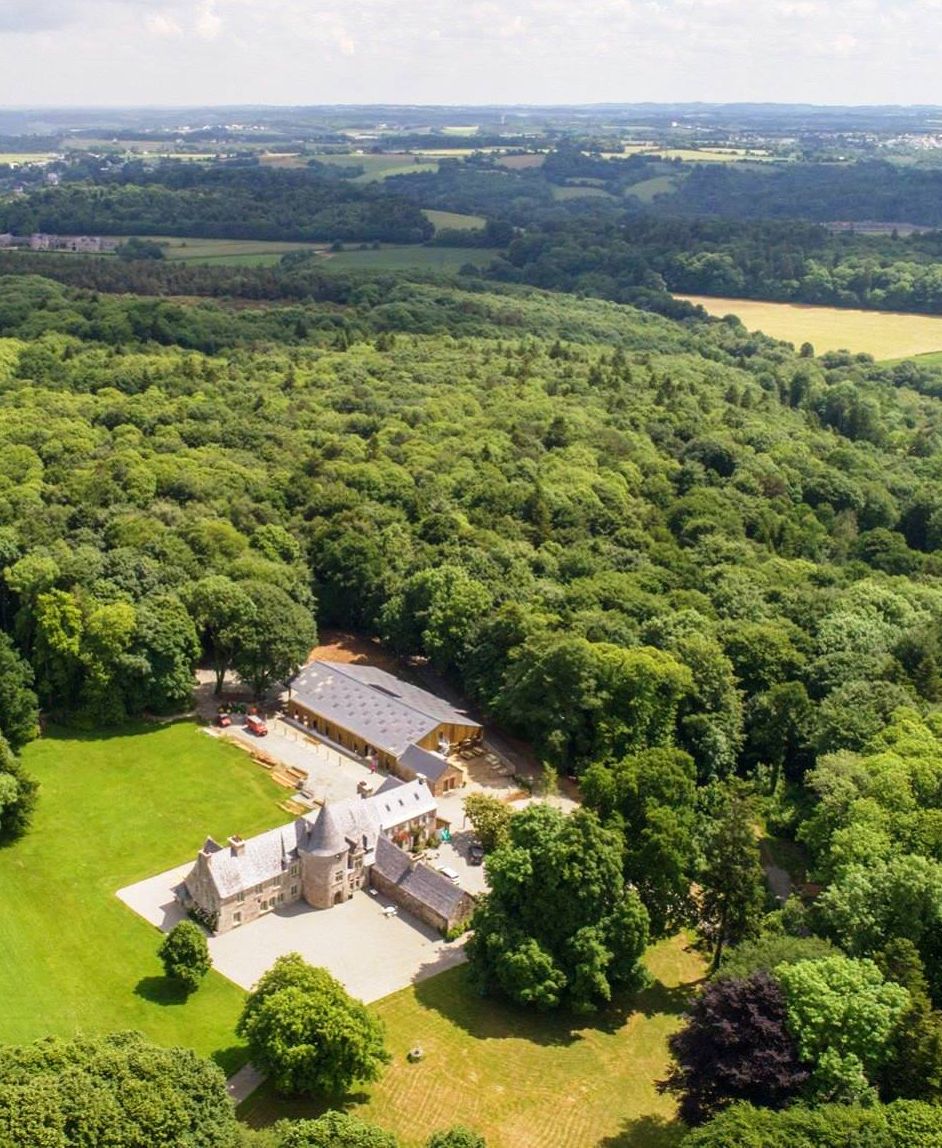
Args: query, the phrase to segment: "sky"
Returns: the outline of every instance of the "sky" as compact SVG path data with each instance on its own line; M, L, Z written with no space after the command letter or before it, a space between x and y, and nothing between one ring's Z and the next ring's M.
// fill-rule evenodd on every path
M296 0L0 0L0 106L68 106L385 103L453 104L574 103L657 101L760 101L838 104L942 104L942 0Z

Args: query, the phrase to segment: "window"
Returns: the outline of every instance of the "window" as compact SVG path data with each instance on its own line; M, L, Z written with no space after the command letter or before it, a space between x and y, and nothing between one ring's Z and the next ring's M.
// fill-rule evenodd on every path
M237 900L240 904L244 903L245 898L245 894L244 890L240 890L237 896Z
M236 926L240 925L242 921L242 916L241 912L235 912L233 915L233 925Z
M290 875L294 876L298 875L300 867L298 863L293 863L290 868Z
M291 885L290 894L293 897L297 896L298 892L298 884Z

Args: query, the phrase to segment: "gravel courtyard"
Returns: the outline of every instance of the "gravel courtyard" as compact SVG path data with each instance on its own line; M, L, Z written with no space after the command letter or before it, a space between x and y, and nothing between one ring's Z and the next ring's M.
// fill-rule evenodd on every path
M463 942L445 943L436 931L404 913L388 917L382 911L391 901L360 891L350 901L327 910L315 910L302 902L284 906L240 928L208 940L214 968L243 988L249 989L280 955L296 950L311 964L325 967L356 997L369 1003L464 961ZM172 889L193 866L191 862L117 892L119 899L164 932L186 916L173 898Z

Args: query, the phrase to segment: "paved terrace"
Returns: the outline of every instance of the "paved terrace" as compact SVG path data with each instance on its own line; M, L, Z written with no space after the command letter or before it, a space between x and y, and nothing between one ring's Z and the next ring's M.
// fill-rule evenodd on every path
M296 950L312 965L326 967L354 997L371 1002L465 961L462 941L447 943L434 930L404 912L387 917L382 910L392 902L364 891L356 894L350 901L326 910L317 910L301 902L281 907L248 924L207 940L215 969L248 991L280 955ZM118 891L118 899L164 932L186 916L171 892L193 866L191 862Z

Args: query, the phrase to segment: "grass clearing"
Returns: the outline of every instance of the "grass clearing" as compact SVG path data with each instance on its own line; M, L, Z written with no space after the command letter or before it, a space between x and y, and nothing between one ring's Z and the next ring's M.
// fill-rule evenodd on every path
M23 764L41 783L40 800L30 834L0 853L0 1042L28 1042L47 1034L136 1029L164 1045L184 1045L215 1057L228 1073L243 1063L246 1054L233 1033L244 993L215 971L185 1004L165 980L156 953L160 934L116 898L116 889L179 864L194 855L208 833L222 840L235 830L246 836L285 822L277 803L285 794L245 752L206 736L191 721L164 725L143 724L112 733L85 735L58 730L25 747Z
M488 248L465 248L427 247L419 245L402 245L363 250L351 249L325 257L323 266L346 270L365 269L401 269L418 268L454 272L467 263L486 266L497 256L499 250Z
M671 194L676 189L677 183L675 176L661 175L644 180L632 185L626 189L626 193L638 199L642 202L649 204L653 202L656 196L664 194Z
M845 349L855 353L870 353L878 360L905 358L942 351L942 317L737 299L732 298L679 295L677 297L702 306L713 316L737 315L748 329L761 331L773 337L793 343L796 347L807 341L813 345L816 352Z
M438 170L438 162L409 152L377 154L372 153L319 155L312 157L321 162L343 167L359 167L363 169L361 174L351 179L353 183L366 183L384 179L390 176Z
M557 201L566 201L581 198L614 198L609 192L602 188L590 185L562 186L552 185L552 198Z
M300 242L209 239L170 237L155 237L157 242L165 245L165 257L170 260L225 265L275 265L285 253L295 251L323 251L326 245Z
M475 994L464 966L392 995L371 1007L384 1020L393 1061L378 1084L350 1098L349 1110L398 1134L405 1148L419 1148L433 1130L464 1122L484 1135L490 1148L588 1148L603 1144L610 1148L664 1148L679 1143L681 1130L674 1122L675 1102L655 1089L668 1067L667 1037L676 1030L694 984L704 975L704 962L680 937L653 946L646 960L656 979L652 987L600 1017L575 1019L513 1010ZM318 1107L309 1103L281 1101L265 1086L244 1103L239 1115L258 1127L281 1117L317 1114ZM419 1043L426 1054L419 1063L409 1064L405 1053Z
M432 209L424 209L422 214L435 226L436 230L446 229L451 230L471 230L483 228L486 223L486 219L480 216Z

